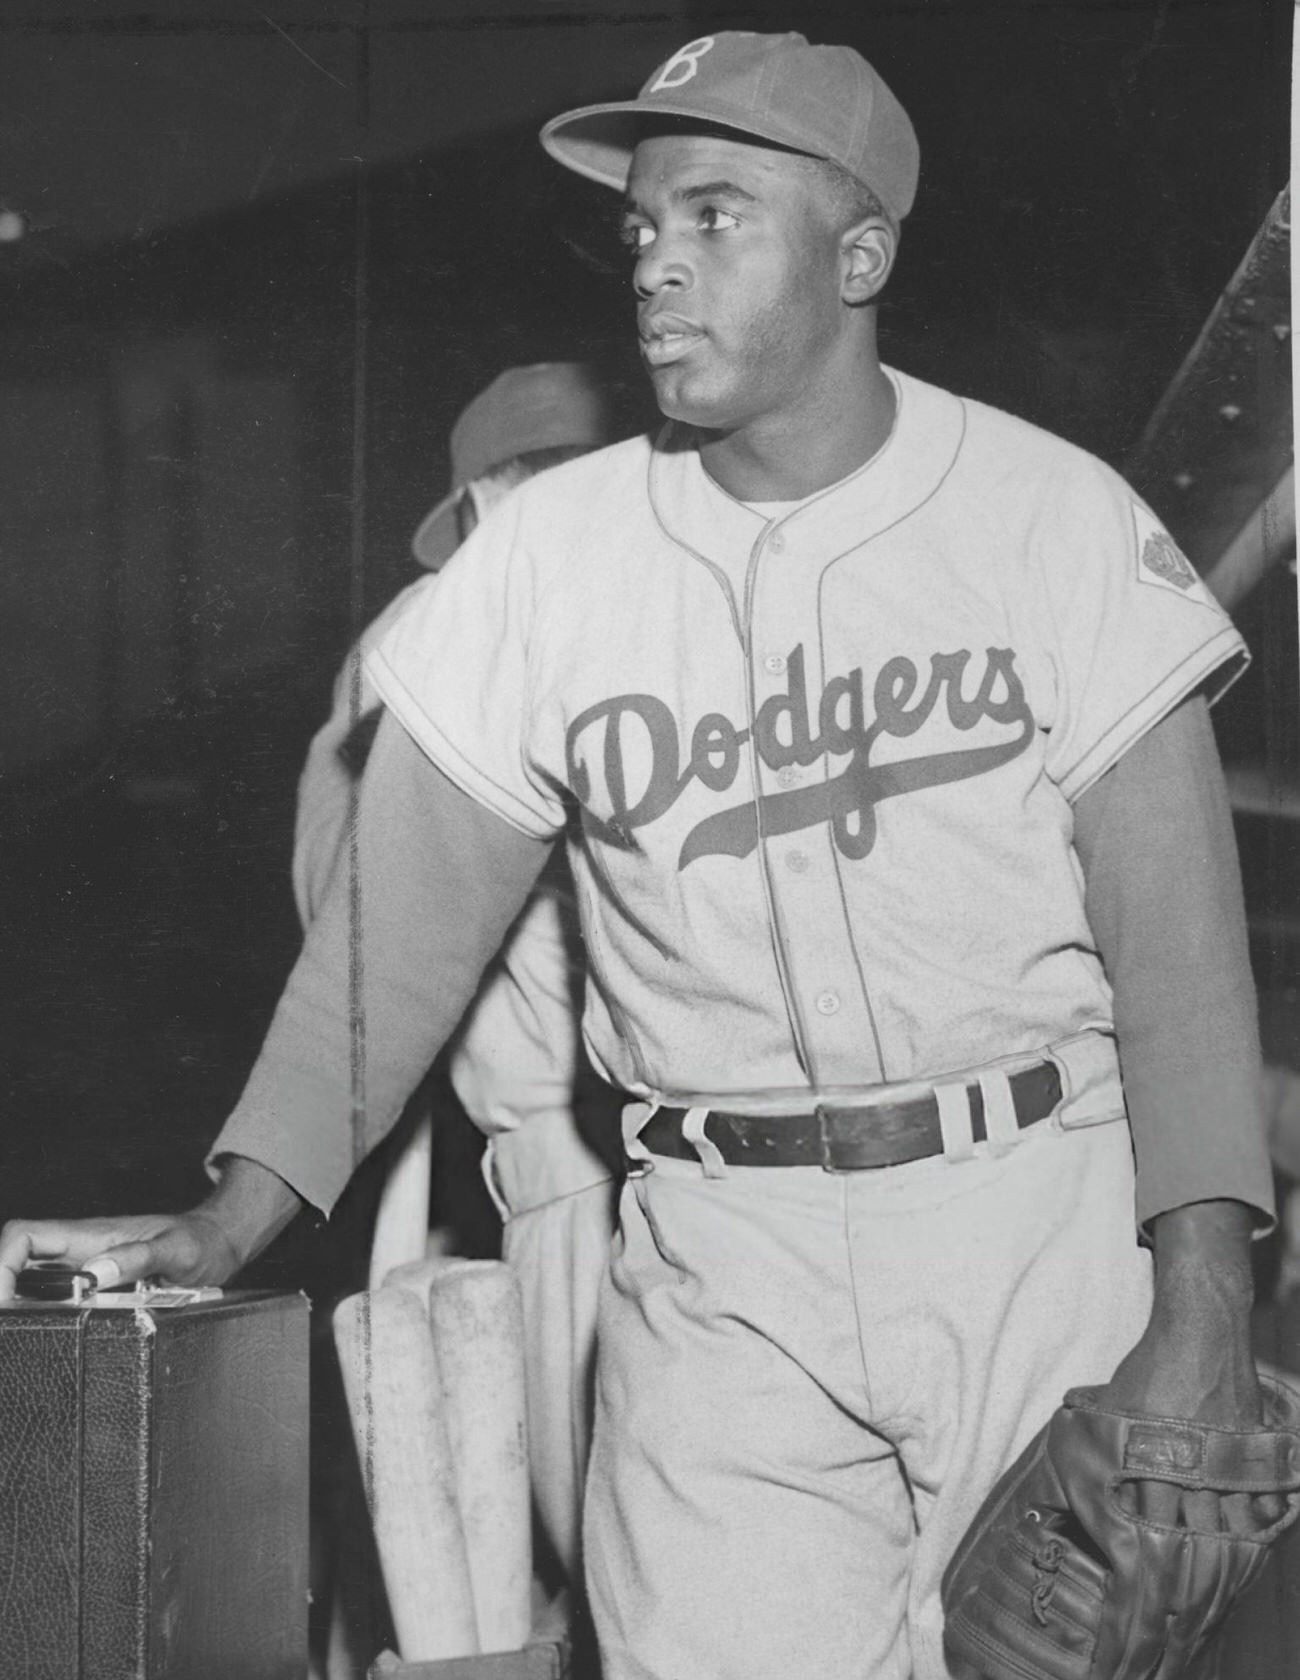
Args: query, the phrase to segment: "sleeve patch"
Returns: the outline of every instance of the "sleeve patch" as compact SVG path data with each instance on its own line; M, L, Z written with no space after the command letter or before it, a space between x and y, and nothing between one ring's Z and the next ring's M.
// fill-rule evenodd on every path
M1212 607L1214 603L1195 569L1167 532L1145 508L1135 503L1132 508L1135 530L1135 544L1137 556L1137 576L1138 582L1170 591Z

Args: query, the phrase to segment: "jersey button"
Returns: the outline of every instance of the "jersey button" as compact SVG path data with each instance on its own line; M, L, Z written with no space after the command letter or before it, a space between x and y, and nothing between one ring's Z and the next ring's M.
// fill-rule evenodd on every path
M777 531L770 537L768 545L771 551L778 554L784 552L786 545L786 541L781 532Z
M778 785L785 790L799 785L800 778L798 770L792 766L784 766L778 770L776 778Z
M840 1009L840 998L834 990L827 989L818 994L815 1000L815 1006L819 1013L825 1016L834 1015Z
M807 872L811 860L807 854L799 850L794 850L787 854L786 859L787 866L792 872L799 873Z
M774 675L783 674L787 668L787 658L779 653L769 653L764 657L763 664L766 671Z

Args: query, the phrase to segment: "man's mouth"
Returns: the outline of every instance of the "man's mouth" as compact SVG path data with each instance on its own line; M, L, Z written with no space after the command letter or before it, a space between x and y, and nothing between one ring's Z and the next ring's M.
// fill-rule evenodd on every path
M641 351L644 360L652 367L663 366L677 361L702 341L706 335L697 325L684 319L671 316L658 316L643 323L640 329Z

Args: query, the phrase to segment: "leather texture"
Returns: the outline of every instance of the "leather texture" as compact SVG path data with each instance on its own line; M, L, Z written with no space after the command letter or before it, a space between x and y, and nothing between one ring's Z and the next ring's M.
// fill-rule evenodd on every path
M28 1680L296 1680L306 1672L308 1419L308 1310L301 1296L247 1293L184 1307L154 1309L18 1304L0 1310L0 1581L0 1672Z
M1269 1547L1300 1516L1300 1397L1272 1378L1261 1378L1269 1414L1268 1427L1240 1432L1191 1422L1107 1411L1095 1403L1096 1389L1075 1389L988 1496L944 1575L945 1651L954 1675L997 1680L1177 1680L1205 1655L1229 1614L1265 1566ZM1139 1518L1126 1491L1140 1480L1223 1494L1285 1494L1284 1515L1246 1535L1158 1524Z
M880 1169L943 1153L944 1142L937 1098L932 1091L906 1100L848 1105L820 1104L813 1112L757 1117L710 1109L704 1124L705 1135L729 1165L818 1166L832 1172ZM1054 1062L1045 1061L1012 1074L1008 1080L1017 1125L1024 1128L1050 1115L1062 1097L1060 1073ZM682 1133L687 1110L668 1106L658 1108L639 1133L639 1141L650 1154L689 1160L698 1158L694 1146ZM977 1081L967 1086L972 1142L984 1142L987 1136L983 1091Z
M7 1583L0 1605L0 1649L13 1672L33 1680L59 1680L79 1675L80 1574L78 1569L80 1476L79 1342L62 1323L51 1324L43 1311L21 1326L0 1318L0 1476L0 1579Z

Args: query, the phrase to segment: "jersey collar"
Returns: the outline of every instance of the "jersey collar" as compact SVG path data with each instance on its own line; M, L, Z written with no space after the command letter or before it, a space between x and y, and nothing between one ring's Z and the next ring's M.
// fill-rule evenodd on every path
M910 517L936 493L957 458L965 426L965 406L957 397L895 370L886 369L899 398L894 427L882 448L855 473L806 499L769 527L797 535L802 549L812 543L828 563ZM651 451L648 485L651 507L661 528L672 541L705 562L732 574L743 565L770 523L748 505L732 498L706 473L688 430L670 424L662 430Z

